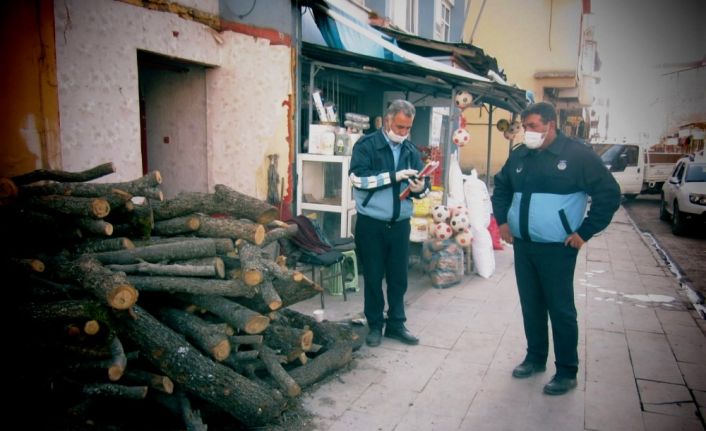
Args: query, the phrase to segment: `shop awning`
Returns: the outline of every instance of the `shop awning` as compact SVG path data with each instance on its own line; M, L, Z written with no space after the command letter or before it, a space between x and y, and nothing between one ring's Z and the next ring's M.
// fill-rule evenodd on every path
M519 112L527 106L526 92L516 87L500 83L480 75L433 60L400 48L394 39L366 24L357 21L339 10L319 4L312 6L321 38L310 42L303 41L301 54L305 57L330 66L344 68L348 71L380 76L388 79L393 78L408 82L414 91L439 93L440 89L450 95L454 91L465 90L474 95L476 104L488 104L512 112Z

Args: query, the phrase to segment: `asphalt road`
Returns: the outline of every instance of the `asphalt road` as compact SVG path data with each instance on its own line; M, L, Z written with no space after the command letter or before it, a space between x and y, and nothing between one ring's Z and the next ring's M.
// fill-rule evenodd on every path
M699 233L695 227L691 236L677 236L672 234L670 224L659 219L659 208L660 200L658 195L640 195L636 199L623 201L623 206L636 225L642 232L650 235L665 254L673 263L676 269L682 276L682 281L688 283L688 285L706 296L706 231L702 227Z

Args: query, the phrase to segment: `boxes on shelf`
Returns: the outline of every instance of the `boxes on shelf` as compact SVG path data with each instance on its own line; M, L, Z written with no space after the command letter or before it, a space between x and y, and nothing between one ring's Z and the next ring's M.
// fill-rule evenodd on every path
M309 127L308 150L309 153L313 154L334 155L334 145L335 143L337 126L332 124L310 124Z

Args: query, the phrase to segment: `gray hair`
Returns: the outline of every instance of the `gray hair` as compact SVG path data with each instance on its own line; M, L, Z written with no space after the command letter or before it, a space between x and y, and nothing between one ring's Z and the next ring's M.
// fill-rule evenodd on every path
M416 111L414 105L407 101L402 99L397 99L390 103L387 109L386 113L386 117L391 118L395 117L398 113L402 113L408 117L415 117Z

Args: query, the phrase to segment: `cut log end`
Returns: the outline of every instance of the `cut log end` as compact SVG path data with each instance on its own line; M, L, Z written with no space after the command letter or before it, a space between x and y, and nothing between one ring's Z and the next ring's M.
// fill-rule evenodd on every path
M85 321L83 329L85 334L89 335L96 335L100 330L100 325L98 321L94 320L90 320L86 322Z
M246 285L251 286L255 286L260 284L263 280L263 275L262 271L256 270L249 270L242 273L242 278Z
M109 214L110 210L110 206L106 199L100 198L96 198L91 201L91 211L94 217L101 219L105 217Z
M272 208L265 211L258 216L256 221L261 224L266 225L273 221L277 219L279 215L277 210L276 208Z
M262 244L264 240L266 235L266 231L264 226L263 224L259 224L255 229L255 231L253 235L254 245L258 245Z
M111 382L112 381L117 381L121 379L125 371L125 367L121 366L123 365L114 364L108 368L108 376Z
M271 311L275 311L281 308L283 304L284 303L280 300L276 300L268 303L268 307Z
M268 326L270 321L268 317L261 315L252 316L246 324L244 329L246 333L251 334L258 334L264 331Z
M108 304L115 309L122 310L128 309L136 303L138 296L138 291L132 286L128 284L122 284L113 289L107 297Z
M312 330L307 330L302 334L301 339L301 347L304 352L307 352L312 350L314 334Z
M212 356L215 360L219 362L225 360L229 356L231 351L231 347L230 342L226 339L224 339L211 348L211 352Z

